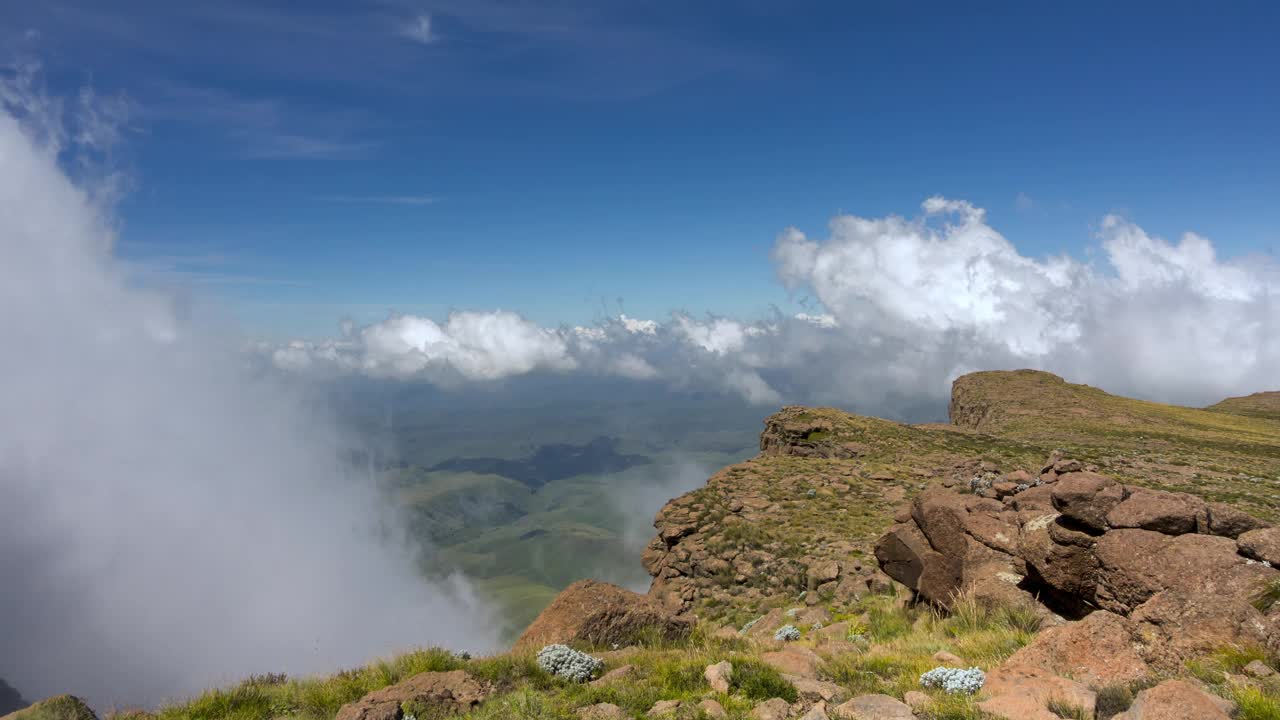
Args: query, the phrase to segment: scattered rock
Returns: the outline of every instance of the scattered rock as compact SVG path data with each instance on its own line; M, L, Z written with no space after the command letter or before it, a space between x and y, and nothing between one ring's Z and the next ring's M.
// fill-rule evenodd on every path
M613 669L607 672L599 678L590 682L589 684L596 687L606 686L633 677L637 671L634 665L626 664Z
M625 720L628 716L619 706L609 703L600 703L576 709L576 713L581 720Z
M1167 680L1152 688L1139 692L1129 710L1114 716L1112 720L1228 720L1235 711L1234 703L1207 693L1181 680Z
M458 670L447 672L423 672L390 686L369 693L360 699L342 706L337 713L335 720L400 720L404 704L417 704L429 706L451 713L464 713L476 707L493 692L492 686L472 678L466 671Z
M1249 531L1270 527L1268 523L1226 504L1215 502L1210 502L1206 504L1207 513L1206 522L1207 527L1201 531L1234 539Z
M1112 528L1135 528L1154 531L1169 535L1175 535L1196 532L1200 519L1206 516L1205 504L1201 499L1185 494L1140 488L1130 491L1128 496L1106 515L1107 525Z
M1270 677L1275 674L1274 670L1260 660L1254 660L1243 667L1243 672L1248 675L1255 678L1265 678Z
M549 644L583 643L600 646L630 644L643 634L655 633L668 640L678 640L688 635L693 625L692 618L676 614L656 600L612 584L589 580L582 580L571 585L559 594L522 634L515 644L516 649L540 648Z
M937 651L932 657L933 660L943 665L950 665L959 666L964 665L963 659L952 653L945 651Z
M871 694L855 698L834 708L833 714L842 720L912 720L915 716L910 706L890 696L881 694Z
M798 646L789 646L782 650L762 654L761 660L785 675L791 675L808 679L816 679L818 669L822 659L813 651L807 648Z
M784 676L797 690L800 700L805 703L829 702L836 703L845 700L848 696L848 692L840 686L830 682L791 676Z
M675 716L682 704L679 700L660 700L654 704L652 708L647 712L647 716L655 718Z
M713 699L704 699L698 705L699 708L707 717L717 719L727 718L728 714L720 703Z
M1109 512L1122 502L1124 495L1124 488L1113 479L1092 472L1074 472L1060 476L1052 491L1053 506L1063 515L1095 531L1105 531L1107 527L1106 517Z
M733 667L731 663L727 661L720 661L722 662L707 666L704 672L704 676L711 688L718 693L727 694L730 692L730 685L733 671Z
M756 705L748 716L753 720L786 720L790 712L790 705L786 700L779 698L775 698L762 702Z
M825 707L825 703L818 703L811 707L799 720L830 720Z
M903 700L915 713L924 713L933 703L932 697L920 691L909 691L904 694Z

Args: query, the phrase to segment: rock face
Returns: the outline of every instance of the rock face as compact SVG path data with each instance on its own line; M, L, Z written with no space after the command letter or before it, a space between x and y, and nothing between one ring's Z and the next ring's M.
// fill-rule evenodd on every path
M338 711L335 720L401 720L404 715L404 705L419 705L438 713L464 713L478 706L494 690L488 684L478 681L462 670L446 672L424 672L382 689L369 693L359 700L345 705Z
M676 613L656 600L611 584L590 580L583 580L569 586L537 617L516 642L516 649L537 649L549 644L580 642L598 646L632 644L641 634L654 633L667 640L678 640L688 635L693 625L693 619Z
M1082 617L1096 609L1103 610L1070 627L1048 631L1017 655L1026 663L1097 681L1126 680L1175 669L1182 660L1228 643L1280 648L1276 618L1267 617L1249 602L1265 584L1280 577L1268 558L1280 559L1280 532L1260 521L1188 495L1123 485L1108 477L1082 469L1077 462L1051 457L1038 485L1027 484L1000 500L931 488L915 497L907 519L893 525L875 546L876 558L885 572L933 604L947 608L959 592L969 592L981 599L1038 601L1070 617Z
M18 711L3 716L3 720L97 720L96 714L80 699L71 695L60 695L38 702Z

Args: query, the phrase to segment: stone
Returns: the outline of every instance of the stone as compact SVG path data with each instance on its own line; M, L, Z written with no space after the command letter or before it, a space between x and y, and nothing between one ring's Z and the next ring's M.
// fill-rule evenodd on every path
M1138 643L1137 631L1133 623L1126 618L1106 611L1095 611L1081 620L1041 631L1030 643L1013 654L1004 664L1013 667L1038 667L1095 686L1120 684L1148 678L1153 674L1151 667L1135 648Z
M1199 519L1205 516L1205 503L1192 495L1134 487L1127 497L1106 514L1106 522L1112 528L1137 528L1172 535L1196 532Z
M678 640L687 636L693 627L693 620L690 616L678 615L658 600L611 584L590 580L582 580L571 585L559 594L525 631L516 642L515 649L538 649L549 644L570 644L575 642L599 646L632 644L638 637L656 635L667 640Z
M1112 720L1228 720L1235 711L1235 705L1225 699L1210 695L1182 680L1167 680L1153 687L1138 693L1133 703L1127 711L1114 716Z
M1244 666L1243 671L1245 674L1255 678L1265 678L1270 677L1275 674L1275 671L1263 662L1259 660L1254 660Z
M1237 540L1239 552L1249 558L1267 562L1273 565L1280 566L1280 528L1270 528L1251 530L1240 535Z
M838 563L833 559L818 561L809 566L806 574L810 589L814 589L819 586L827 582L835 581L839 577L840 571Z
M790 705L786 700L779 698L772 698L756 705L749 714L749 718L753 720L786 720L790 712Z
M425 672L414 675L398 683L369 693L360 699L342 706L337 713L335 720L400 720L403 704L425 705L451 713L464 713L476 707L493 692L492 686L474 679L462 669L448 672Z
M655 718L675 716L680 708L682 703L677 700L660 700L655 703L647 713L647 716Z
M1099 606L1125 615L1161 590L1176 590L1191 593L1205 592L1226 595L1248 595L1277 572L1259 565L1250 567L1236 552L1236 542L1224 537L1195 534L1172 536L1145 530L1119 529L1107 533L1098 539L1093 552L1099 563L1097 578L1096 602Z
M983 689L988 699L977 704L982 710L993 715L1011 720L1057 720L1061 717L1048 709L1049 701L1054 700L1082 710L1087 717L1093 717L1096 706L1096 694L1086 686L1041 667L1015 664L1011 661L988 673Z
M825 703L818 703L811 707L799 720L830 720L826 712Z
M704 715L710 718L717 719L728 718L727 712L719 702L713 699L704 699L698 705L698 707Z
M589 685L596 687L601 687L610 685L633 677L637 672L635 666L630 664L625 664L607 672L597 679L589 682Z
M726 660L721 662L707 666L704 672L704 676L711 688L718 693L728 694L730 691L733 668L732 664Z
M1226 645L1245 647L1274 647L1277 637L1264 616L1246 597L1211 592L1166 590L1156 594L1132 613L1129 618L1136 628L1137 636L1146 648L1144 656L1154 669L1168 673L1177 673L1187 660L1210 653Z
M932 659L940 664L945 665L959 666L964 664L963 659L956 655L946 651L939 651L933 654Z
M908 705L915 713L923 713L932 706L933 702L932 698L924 692L913 690L905 693L903 699L904 703Z
M628 716L625 711L618 706L610 703L600 703L576 709L576 714L582 720L626 720Z
M1206 504L1207 513L1206 527L1200 531L1235 539L1248 531L1270 527L1269 523L1254 517L1232 506L1222 503L1210 502Z
M915 716L910 706L890 696L881 694L873 694L857 697L834 708L833 713L834 717L843 720L912 720Z
M1053 506L1063 515L1093 530L1100 532L1107 530L1106 515L1124 499L1124 488L1113 479L1095 473L1082 471L1061 475L1053 487L1052 496Z
M805 703L829 702L838 703L848 698L848 692L840 686L830 682L793 676L783 675L797 690L800 700Z
M808 679L816 679L817 671L822 659L813 651L807 648L793 645L787 647L780 651L768 652L761 655L761 660L785 675L790 675Z
M753 624L743 634L750 639L766 641L772 639L775 632L791 619L785 616L783 609L774 608L763 616L755 620Z

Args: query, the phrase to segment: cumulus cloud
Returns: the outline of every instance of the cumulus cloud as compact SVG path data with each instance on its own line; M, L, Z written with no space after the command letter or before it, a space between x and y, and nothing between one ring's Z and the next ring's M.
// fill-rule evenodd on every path
M0 77L0 333L7 346L0 358L0 595L0 675L33 697L73 691L100 705L148 704L260 672L309 673L353 665L406 646L432 643L486 650L497 643L465 585L431 586L415 570L419 549L408 544L368 472L346 461L359 447L313 398L275 376L254 373L233 339L207 328L165 295L136 288L112 253L113 234L93 193L72 181L60 161L82 144L95 151L111 137L101 113L78 125L92 132L70 132L57 125L66 114L34 90L29 78ZM317 361L311 347L279 347L279 362L299 369ZM457 333L459 357L486 345L491 326ZM505 363L536 362L540 351L502 347ZM474 372L483 375L493 367L479 362Z
M351 341L308 348L308 355L354 371L435 380L445 366L461 379L488 380L536 371L591 372L735 393L763 406L786 402L829 403L909 419L938 419L944 414L950 382L966 371L1038 367L1115 392L1196 405L1275 386L1280 365L1280 276L1274 263L1263 259L1221 261L1208 239L1190 232L1175 243L1151 236L1124 217L1104 217L1095 241L1101 259L1093 264L1069 257L1030 258L988 223L984 210L962 200L932 197L917 218L839 216L830 221L828 237L815 239L793 228L779 234L771 257L783 286L821 306L821 312L781 313L755 322L675 313L662 322L620 316L586 327L542 328L509 313L457 313L439 326L427 318L395 317L359 330ZM286 347L275 363L285 368L305 362Z

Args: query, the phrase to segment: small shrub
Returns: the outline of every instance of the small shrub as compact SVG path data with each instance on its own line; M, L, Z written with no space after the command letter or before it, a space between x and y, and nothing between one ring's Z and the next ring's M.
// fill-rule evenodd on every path
M1231 694L1232 698L1238 705L1239 711L1235 717L1239 720L1280 720L1280 696L1254 687L1242 686L1233 689Z
M1257 609L1264 612L1268 611L1275 605L1280 602L1280 579L1267 582L1255 597L1253 603Z
M938 667L924 673L920 677L921 686L927 688L939 688L950 694L972 694L981 689L985 681L985 674L981 669L974 667L963 669L944 667Z
M795 626L788 624L779 628L774 635L774 639L780 641L789 642L799 640L801 636L800 632Z
M537 656L537 661L540 668L553 675L575 682L584 682L593 678L603 667L603 662L596 658L561 644L552 644L541 649Z
M732 690L754 701L762 701L777 697L793 704L798 698L798 693L794 686L789 682L774 668L757 660L735 660L731 683Z

